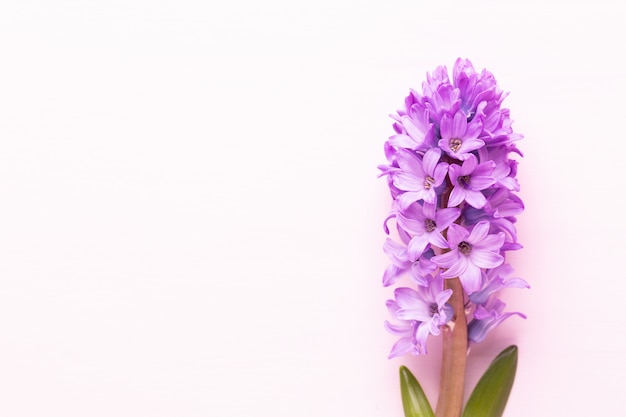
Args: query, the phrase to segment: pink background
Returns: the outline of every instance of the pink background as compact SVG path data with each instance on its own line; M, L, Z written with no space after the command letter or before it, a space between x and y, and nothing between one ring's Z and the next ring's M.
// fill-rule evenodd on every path
M519 236L525 248L509 257L519 275L530 281L533 290L503 293L511 309L526 312L528 319L511 318L471 352L468 384L472 386L492 356L511 343L520 346L519 372L505 417L619 415L623 412L624 338L624 218L621 194L624 188L624 21L617 2L440 2L284 1L246 2L165 1L3 1L0 10L0 415L13 417L212 416L402 416L397 367L409 365L435 403L439 355L435 338L428 357L386 360L393 339L383 328L390 289L381 288L384 266L382 222L391 203L383 180L376 178L378 164L384 162L382 143L392 133L389 115L400 106L410 87L419 89L426 72L462 56L493 72L506 92L516 131L524 134L519 175L527 210L519 219Z

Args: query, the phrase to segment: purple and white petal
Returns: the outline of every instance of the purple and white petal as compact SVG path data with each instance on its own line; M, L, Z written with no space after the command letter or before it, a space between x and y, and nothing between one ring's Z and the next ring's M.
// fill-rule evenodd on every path
M504 258L500 254L486 250L477 249L475 248L469 255L470 261L475 265L480 268L494 268L500 265L504 262Z
M440 267L445 268L449 268L457 262L460 256L457 250L453 250L440 255L434 256L431 259L431 261Z
M451 247L455 247L462 241L468 239L469 233L467 229L454 223L449 226L448 231L447 238L449 243Z
M482 192L478 191L470 190L464 190L465 200L469 205L475 208L480 209L486 205L487 201L485 197Z
M431 232L426 234L427 240L429 243L437 247L442 249L447 248L449 248L449 245L447 241L443 236L438 230L435 230Z
M458 276L464 289L467 294L470 294L481 289L482 285L482 273L481 269L470 262L468 262L465 271Z
M438 230L442 231L447 228L460 216L461 210L457 208L445 208L437 211L435 218L436 225Z
M460 186L456 185L452 190L449 197L448 203L448 207L455 207L460 205L466 198L466 191L468 191L464 189Z
M475 225L466 241L470 242L473 245L477 245L481 243L486 237L490 229L490 225L488 221L481 221Z
M445 278L453 278L460 277L465 274L468 269L471 265L466 257L461 255L462 256L458 256L454 263L445 271L441 273L441 276Z

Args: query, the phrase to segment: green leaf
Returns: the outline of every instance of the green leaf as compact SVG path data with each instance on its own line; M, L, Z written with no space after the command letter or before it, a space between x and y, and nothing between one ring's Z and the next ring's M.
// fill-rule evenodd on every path
M401 365L400 370L401 394L405 417L434 417L434 414L426 396L423 391L420 385L409 369Z
M463 413L463 417L501 417L504 411L514 380L517 366L518 350L516 346L509 346L498 355L491 363L477 384L469 398Z

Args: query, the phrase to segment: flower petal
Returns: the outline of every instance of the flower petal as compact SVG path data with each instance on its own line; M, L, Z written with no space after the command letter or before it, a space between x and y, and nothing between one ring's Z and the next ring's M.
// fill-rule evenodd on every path
M421 200L423 196L423 192L406 192L398 195L397 199L398 205L401 210L405 210L412 204L417 201Z
M437 294L436 299L435 301L440 308L448 301L451 296L454 290L448 289Z
M448 207L455 207L461 204L466 198L466 193L470 190L466 190L459 186L454 186L450 194L448 202Z
M423 206L423 215L424 219L428 219L435 220L437 213L436 209L436 205L431 203L425 203Z
M447 228L460 216L461 210L458 208L451 207L453 208L443 208L436 212L435 221L437 226L437 230L441 231Z
M457 250L453 250L440 255L434 256L431 259L437 266L445 268L449 268L458 261L460 255Z
M413 351L413 345L410 337L405 337L398 340L393 346L389 354L388 358L390 359L404 355Z
M422 162L419 156L414 152L410 150L403 149L399 149L396 155L396 159L400 168L404 171L410 172L416 175L423 177L424 173L422 167Z
M442 184L445 179L446 174L448 171L448 164L444 162L438 164L435 168L433 177L435 181L433 185L436 187Z
M426 175L434 175L435 168L440 158L441 154L441 150L438 148L432 148L425 153L423 161L423 169Z
M463 287L467 294L470 294L481 289L482 285L482 273L480 268L474 265L469 261L467 267L463 273L459 274L459 278L461 281Z
M449 244L443 236L438 230L433 230L435 231L425 234L428 238L428 242L435 246L443 249L444 248L449 248Z
M393 184L399 189L405 191L413 191L422 189L424 184L424 177L419 177L411 173L405 172L399 172L393 175Z
M412 326L406 324L402 324L398 325L397 324L393 324L385 320L384 326L392 335L399 336L408 337L412 336L413 330Z
M469 255L470 261L475 265L480 268L494 268L500 265L504 262L504 258L500 254L490 251L477 249L473 249Z
M473 246L477 248L490 250L495 252L500 250L500 249L504 243L505 238L504 233L500 232L492 235L488 235L479 243L477 243Z
M467 241L473 245L478 245L484 240L488 233L490 228L490 223L487 221L481 221L475 225L467 239Z
M403 309L400 309L397 314L397 318L401 320L413 320L423 322L431 320L430 309L430 305L426 303L422 300L418 300L420 301L415 303L415 307Z
M417 292L411 288L401 287L395 289L394 294L397 303L401 309L410 307L416 302L421 299Z
M483 124L480 122L479 118L475 118L467 125L465 135L466 138L477 138L478 136L481 132L483 128Z
M396 134L398 135L391 136L388 141L390 145L400 148L412 149L413 150L417 148L419 144L409 136L404 134Z
M447 113L446 112L441 119L440 126L440 134L443 139L441 140L446 143L448 143L450 138L452 138L452 120L451 116ZM441 146L441 141L440 142L439 146Z
M404 215L400 214L397 217L397 222L400 227L407 232L414 235L421 235L425 233L425 226L423 221L420 221L413 218L410 218Z
M487 201L485 197L481 191L468 190L464 190L465 197L465 201L471 206L475 208L480 209L485 206Z
M442 277L447 278L452 278L459 277L466 272L467 269L471 266L469 262L467 257L460 255L455 263L451 265L448 269L441 274Z
M411 259L418 259L422 254L426 248L428 244L428 235L424 235L416 236L412 238L408 245L407 252Z
M382 282L385 287L392 285L400 279L401 275L404 270L395 265L391 264L386 269L383 276Z
M488 161L482 163L475 168L472 173L475 176L493 176L494 171L496 167L496 163L492 160L488 160ZM510 172L510 167L509 170Z
M454 116L452 127L452 138L457 138L461 139L465 136L467 128L467 119L463 111L458 111Z
M477 166L478 164L477 158L472 154L470 154L466 160L463 163L460 169L460 175L471 175Z
M480 191L478 190L483 190L487 188L496 183L496 179L492 177L488 176L478 176L472 175L470 178L469 187L470 189Z
M466 154L466 156L462 158L462 160L467 159L471 154L467 154L468 152L481 148L485 143L483 140L470 138L471 139L464 139L460 147L457 152L461 157L461 154Z
M426 129L423 128L423 126L416 124L412 119L407 116L404 116L400 119L402 120L402 124L410 137L414 139L418 145L422 143L426 133Z
M467 229L452 222L448 229L447 239L451 247L456 247L462 240L467 240L469 233Z

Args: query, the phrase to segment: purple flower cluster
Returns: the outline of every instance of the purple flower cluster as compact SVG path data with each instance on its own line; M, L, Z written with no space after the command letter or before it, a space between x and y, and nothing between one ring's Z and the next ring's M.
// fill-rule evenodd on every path
M391 286L407 275L415 288L402 287L394 289L395 300L387 300L387 307L396 324L385 322L386 328L399 338L391 350L390 358L410 353L416 355L427 353L427 336L440 334L440 328L453 319L453 308L447 303L453 292L445 287L445 279L458 278L462 285L467 317L469 342L477 343L484 339L488 331L513 314L525 317L522 313L503 312L505 305L496 295L503 288L529 288L525 280L512 276L513 268L505 262L505 252L522 248L518 241L514 218L524 210L524 204L518 196L517 163L510 154L522 155L514 143L523 136L512 132L509 110L500 106L506 95L500 90L493 75L489 71L476 72L469 60L459 58L455 63L451 81L445 66L438 67L423 84L421 94L411 89L403 108L393 115L395 134L384 144L388 164L380 166L381 176L386 176L393 200L391 212L385 223L385 231L389 235L383 247L391 262L383 274L383 286ZM388 224L393 218L398 236L392 239Z

